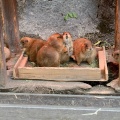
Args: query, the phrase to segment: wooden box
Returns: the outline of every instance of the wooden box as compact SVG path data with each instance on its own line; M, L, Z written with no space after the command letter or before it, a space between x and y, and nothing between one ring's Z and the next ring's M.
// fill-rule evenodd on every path
M23 52L14 67L13 70L13 75L14 79L25 79L30 80L28 79L35 80L46 80L63 81L107 81L108 79L108 72L106 62L106 55L104 47L103 50L99 51L98 50L99 67L97 68L93 68L89 67L85 68L79 67L26 67L26 64L28 60L28 58L23 56Z

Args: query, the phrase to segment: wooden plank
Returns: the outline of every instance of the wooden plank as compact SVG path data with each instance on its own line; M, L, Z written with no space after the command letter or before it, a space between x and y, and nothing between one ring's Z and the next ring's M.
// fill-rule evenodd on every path
M106 60L106 56L105 47L103 47L103 51L98 51L99 61L99 67L101 70L101 74L103 79L108 80L108 70Z
M22 53L19 58L18 60L13 68L13 75L16 79L18 76L18 67L20 64L23 58L23 53Z
M116 0L116 7L115 20L115 50L118 50L119 49L120 35L120 0Z
M104 59L105 71L105 79L108 80L108 69L107 65L106 54L105 47L103 47L103 54L104 52L103 56L104 54Z
M104 78L106 78L105 75L105 55L103 54L106 54L102 51L103 56L104 60L104 65L103 72L104 74L101 74L101 69L103 68L99 67L101 68L80 68L76 67L78 68L73 67L75 68L63 67L25 67L26 61L27 63L27 58L23 57L23 52L22 54L14 67L13 71L13 75L15 79L29 79L46 80L63 81L104 81L108 80ZM87 74L86 76L86 72L87 70ZM103 61L103 59L100 60ZM102 66L102 63L101 64Z
M26 65L28 61L28 57L23 57L19 65L19 67L25 67L25 65Z
M25 68L18 68L19 76L20 79L32 79L47 80L63 81L90 81L94 80L92 81L97 81L101 79L101 72L99 68L78 68L58 67L54 68L56 67L36 67L32 68L28 67L23 67ZM87 74L86 72L87 70Z
M105 63L103 59L104 59L104 55L103 51L98 51L99 61L99 67L101 71L101 74L104 75L105 69Z
M119 50L118 49L120 50L120 0L116 0L116 17L115 24L116 22L115 27L115 50ZM119 61L119 77L118 86L120 86L120 58ZM120 53L119 52L119 54L120 54Z
M9 47L13 54L14 53L18 53L20 52L20 48L19 33L19 29L17 15L17 8L16 10L17 5L16 0L1 0L2 6L3 19L4 23L4 32L5 30L4 37L7 44L8 42L9 46Z
M18 60L15 66L14 67L13 71L13 75L15 79L29 79L42 80L46 80L63 81L104 81L108 80L108 72L106 64L106 60L105 49L104 47L102 51L100 51L98 52L102 54L100 55L99 56L99 68L90 68L72 67L25 67L25 65L27 61L27 57L24 57L23 54L25 53L22 53L22 54ZM87 74L86 72L87 70Z
M1 0L0 2L0 86L5 86L5 85L7 78L6 74L7 75L6 69L6 65L4 51L4 44L3 40L4 42L3 37L3 22L2 13Z

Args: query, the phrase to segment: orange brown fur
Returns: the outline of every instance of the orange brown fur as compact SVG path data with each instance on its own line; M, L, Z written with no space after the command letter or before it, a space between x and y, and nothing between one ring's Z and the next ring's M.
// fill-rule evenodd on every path
M67 47L65 47L62 51L60 55L60 62L61 64L69 61L69 57ZM62 35L58 33L55 33L51 35L48 39L48 41L52 41L52 40L56 39L56 40L60 38L63 39L63 35ZM64 41L63 40L63 42L64 42Z
M28 56L29 60L29 61L34 62L36 62L36 58L38 50L45 44L45 41L41 39L37 39L28 37L23 37L20 42L21 42L22 46L22 47L26 49L25 52Z
M57 38L53 39L49 39L45 45L38 51L37 58L37 65L41 67L56 67L60 66L60 57L61 57L60 55L65 46L64 47L63 40L64 39L60 38L55 39Z
M82 61L87 61L90 65L92 63L95 58L97 54L96 50L93 46L90 40L84 38L80 38L76 40L73 42L73 54L74 58L77 62L78 66Z
M68 54L68 49L65 47L62 51L61 53L60 62L62 64L69 61L70 58Z
M7 62L11 57L11 53L9 49L10 48L8 48L5 46L4 47L5 58Z
M115 50L112 54L113 57L116 63L119 64L119 53L120 51L119 50Z
M48 39L48 41L52 39L62 38L62 35L58 33L53 33L55 34L50 35Z

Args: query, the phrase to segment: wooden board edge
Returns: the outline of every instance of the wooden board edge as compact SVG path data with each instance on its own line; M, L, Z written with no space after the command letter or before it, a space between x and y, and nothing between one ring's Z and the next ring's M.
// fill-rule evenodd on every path
M18 68L19 74L19 78L22 79L26 79L41 80L48 80L52 81L50 80L59 81L74 81L72 82L77 81L99 81L101 78L100 69L98 68L92 69L94 68L76 68L60 67L56 67L58 68L53 67L49 68L51 67L41 67L43 68L36 67L32 68L26 67L20 68L20 67ZM84 71L88 71L88 73L86 76ZM92 77L93 74L93 79ZM38 72L39 70L39 74ZM97 76L98 74L98 78Z
M25 65L26 65L28 61L28 57L22 57L20 64L19 63L18 68L21 67L25 67Z
M98 51L99 65L100 70L101 69L102 78L106 80L107 82L108 78L108 71L106 59L106 54L105 47L103 45L103 50L102 51Z
M19 76L18 67L21 62L21 61L23 58L23 56L24 52L22 52L19 58L13 68L13 78L19 78Z
M103 75L105 70L105 64L104 60L105 62L104 57L104 52L102 51L98 51L99 64L99 67L101 71L102 76Z
M33 69L31 70L37 69L39 72L39 69L42 69L43 71L47 69L50 69L54 71L56 69L62 69L63 70L67 68L68 69L82 69L80 68L63 67L56 67L58 68L54 67L44 67L38 68L40 67L33 67L35 68L31 67L25 67L26 63L27 63L28 59L27 57L23 57L23 53L24 54L23 52L20 57L14 67L14 73L13 71L14 75L14 79L26 79L30 80L34 78L31 78L27 77L29 78L24 78L20 77L20 71L18 70L22 70L26 69L30 70ZM102 70L100 71L104 72L104 77L100 77L102 78L99 80L93 80L95 79L91 80L85 80L88 81L107 81L108 79L108 74L105 74L106 73L108 73L107 66L105 64L106 62L105 49L104 47L103 50L97 52L102 54L100 56L98 53L98 56L104 58L104 60L103 59L101 61L99 57L100 64L98 69L95 68L94 69L98 70L96 69ZM81 68L84 69L86 70L84 71L88 70L85 68ZM93 68L88 68L92 70ZM104 61L104 65L103 66L103 61ZM38 81L40 78L37 78ZM81 79L80 81L82 81ZM83 81L85 81L84 79Z
M105 47L103 47L104 56L105 68L105 79L108 80L108 69L107 65L106 54Z

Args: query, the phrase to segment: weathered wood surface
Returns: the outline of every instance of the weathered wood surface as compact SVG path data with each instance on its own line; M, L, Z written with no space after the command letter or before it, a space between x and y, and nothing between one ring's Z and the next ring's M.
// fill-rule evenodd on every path
M7 44L8 42L10 50L14 53L16 53L20 52L19 35L19 29L17 15L17 7L16 9L17 5L16 0L1 0L2 8L3 19L4 25L4 37Z
M118 79L119 79L118 83L119 89L120 91L120 57L119 58L119 75ZM118 54L120 55L120 53Z
M115 23L116 21L115 28L115 49L120 49L120 0L116 0L116 16ZM118 86L120 86L120 69L119 72L119 77ZM119 70L120 68L120 58L119 60Z
M120 35L120 0L116 0L116 7L115 16L116 14L115 21L115 50L119 49Z
M102 51L98 51L99 63L99 67L101 70L102 78L108 80L108 73L107 60L106 58L107 54L105 48L104 46Z
M108 70L107 63L106 54L105 47L103 47L104 60L105 68L105 75L104 75L106 80L108 80Z
M36 67L31 68L27 67L23 67L25 68L18 68L19 74L19 78L24 79L29 79L48 80L63 81L97 81L101 79L101 72L99 68L93 68L95 69L89 68L71 68L63 67L65 68L60 68L56 67L58 68L53 67L49 68L45 67L40 67L42 68Z
M68 67L70 68L66 67L55 67L57 68L53 67L23 67L22 62L26 63L27 59L26 58L24 59L23 55L21 55L15 66L13 71L13 75L15 78L22 79L30 79L47 80L64 81L99 81L99 80L101 81L105 81L105 64L104 67L104 71L102 79L101 78L101 69L97 68L88 68ZM105 63L105 59L105 57L104 54L101 60L102 61L104 61L104 62ZM101 62L99 63L102 64ZM21 66L22 64L22 68ZM87 74L86 72L87 70ZM103 58L104 56L104 59Z
M13 74L14 78L23 79L30 79L47 80L64 81L82 81L87 80L85 81L93 80L97 81L101 79L101 72L99 68L82 68L68 67L70 68L66 67L23 67L22 62L22 60L24 64L25 63L27 62L27 59L24 59L23 54L24 53L22 53L15 66L14 65ZM86 76L86 72L87 70L87 74ZM22 64L22 68L21 66Z
M3 33L3 21L1 20L3 20L2 16L2 12L1 1L0 2L0 86L4 86L7 79L6 74L7 74L6 71L6 66L5 59L4 50L4 46Z
M13 75L16 79L17 78L19 73L18 72L18 66L21 64L23 57L24 59L23 54L25 53L22 53L16 63L14 67L13 68ZM27 63L27 59L25 59L26 61ZM25 65L25 64L24 63L24 65ZM23 65L22 64L22 66L23 66Z
M103 51L98 51L99 61L99 67L101 71L102 78L108 80L108 71L107 67L106 58L105 48L103 48Z
M102 77L105 77L103 76L105 73L105 66L104 55L103 51L98 51L98 57L100 58L99 61L99 67L101 71Z
M102 53L102 55L99 55L99 67L101 68L97 68L85 67L87 68L79 67L25 67L26 61L27 63L27 57L26 59L23 55L23 52L14 67L13 72L13 77L16 79L26 79L46 80L63 81L107 81L108 79L108 72L106 62L106 56L105 49L104 47L102 51L98 51ZM102 65L102 69L101 67Z

